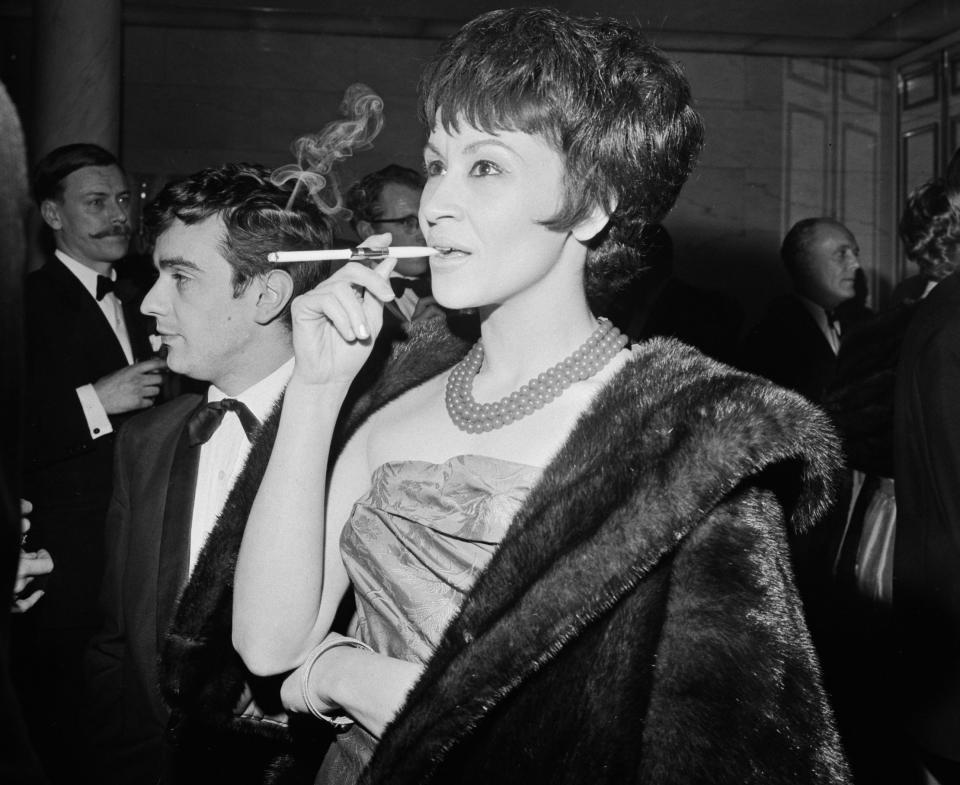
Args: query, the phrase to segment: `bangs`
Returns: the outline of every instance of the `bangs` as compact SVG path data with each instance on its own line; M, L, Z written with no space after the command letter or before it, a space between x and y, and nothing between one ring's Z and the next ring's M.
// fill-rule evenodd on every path
M564 151L559 132L563 119L555 98L530 89L526 84L502 84L492 90L473 74L448 74L450 78L434 83L424 96L421 106L421 121L428 131L440 125L447 132L460 132L462 123L488 133L496 133L502 131L521 132L543 136L559 153Z

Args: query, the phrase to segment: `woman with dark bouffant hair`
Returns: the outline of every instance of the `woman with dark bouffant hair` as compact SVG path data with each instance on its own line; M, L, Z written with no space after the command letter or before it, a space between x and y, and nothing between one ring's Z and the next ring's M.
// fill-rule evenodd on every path
M478 310L482 337L472 348L458 345L434 322L415 332L377 387L340 419L345 446L331 459L339 407L380 325L391 258L373 270L350 264L294 304L295 373L286 394L275 443L246 528L236 571L233 641L249 668L260 675L289 673L281 694L288 709L321 717L340 727L317 781L335 783L844 782L847 773L792 577L786 531L813 523L829 504L839 450L824 416L802 399L662 338L628 348L624 336L587 306L587 277L620 275L643 264L634 244L644 226L664 219L701 148L702 127L681 70L628 25L615 20L574 18L550 9L520 8L483 14L442 45L421 78L421 114L428 133L420 224L430 246L433 295L445 308ZM335 611L349 589L358 604L348 638L330 631ZM389 234L370 239L386 247Z

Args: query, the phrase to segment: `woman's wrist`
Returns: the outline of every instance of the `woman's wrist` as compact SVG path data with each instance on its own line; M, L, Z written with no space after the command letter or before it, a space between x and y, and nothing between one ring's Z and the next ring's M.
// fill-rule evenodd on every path
M351 382L339 380L316 381L302 375L298 374L295 368L287 387L287 392L300 390L312 397L316 396L317 401L329 401L331 395L339 394L344 398Z
M338 676L342 664L349 655L348 649L361 649L372 653L371 648L359 640L338 636L333 639L327 639L315 648L304 663L301 675L301 696L307 711L316 717L339 727L351 724L353 720L342 714L338 700L334 694L336 685L343 681Z

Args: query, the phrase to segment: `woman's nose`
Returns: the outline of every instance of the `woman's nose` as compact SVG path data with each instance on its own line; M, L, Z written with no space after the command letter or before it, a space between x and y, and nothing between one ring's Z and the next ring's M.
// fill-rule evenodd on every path
M452 178L448 175L439 175L429 179L422 195L420 208L421 226L435 224L440 218L457 216L460 212L460 199Z

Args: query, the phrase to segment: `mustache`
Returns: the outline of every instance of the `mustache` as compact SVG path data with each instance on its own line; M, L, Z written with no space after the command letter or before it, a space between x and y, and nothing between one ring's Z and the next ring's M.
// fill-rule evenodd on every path
M92 233L90 236L95 239L101 239L106 237L115 236L130 237L132 231L127 227L116 227L100 231L102 232Z

